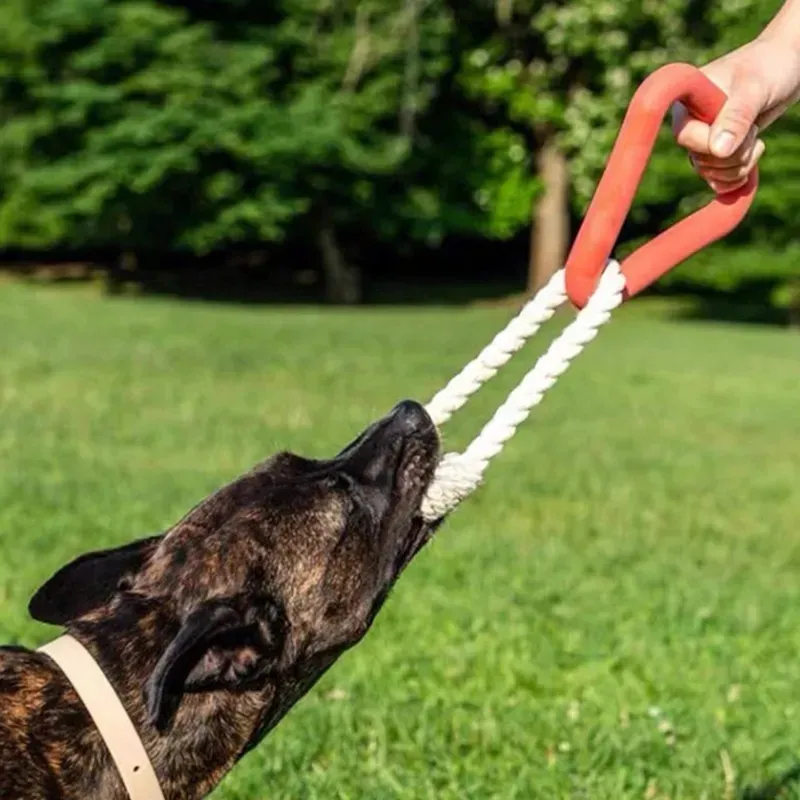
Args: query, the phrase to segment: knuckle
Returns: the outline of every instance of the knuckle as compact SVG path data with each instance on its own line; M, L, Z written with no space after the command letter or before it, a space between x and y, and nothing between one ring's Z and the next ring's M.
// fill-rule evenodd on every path
M710 127L695 120L690 120L676 129L675 138L678 145L695 154L702 154L708 152L708 147Z
M725 127L744 138L744 140L739 149L746 146L749 143L747 137L752 134L755 115L749 107L742 105L737 105L731 107L725 111Z

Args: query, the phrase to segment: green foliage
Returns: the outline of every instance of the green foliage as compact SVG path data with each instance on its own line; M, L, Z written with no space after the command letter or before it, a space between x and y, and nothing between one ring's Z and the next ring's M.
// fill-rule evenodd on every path
M484 7L487 39L476 41L465 56L461 78L468 94L501 109L510 119L533 132L533 140L557 134L569 155L577 201L582 206L589 198L615 137L623 111L640 80L667 61L702 61L711 34L705 21L710 3L698 3L688 0L644 3L634 0L622 2L517 0L513 5L513 14L500 26L489 27L490 7Z
M400 236L402 232L400 225L407 223L414 239L436 243L449 234L479 235L505 240L530 224L531 208L541 187L532 163L532 156L524 136L510 127L490 127L478 120L460 119L454 115L453 124L462 126L449 141L454 141L455 146L439 164L421 165L421 169L436 178L428 186L411 189L399 209L399 214L387 217L397 221L391 235ZM438 147L431 154L431 160L440 151Z
M797 688L800 612L797 469L800 453L797 377L800 338L742 326L663 323L650 301L626 306L553 389L489 469L485 486L448 521L399 582L368 636L341 660L212 796L218 800L511 800L583 798L594 800L800 798L797 788L756 794L756 789L795 765L800 732L800 697ZM118 299L5 285L0 293L0 396L3 423L0 427L0 642L36 646L59 633L28 618L27 601L36 587L66 561L87 550L120 544L163 529L209 492L280 448L326 458L401 397L427 398L500 329L508 309L305 312L294 309L252 310ZM558 322L447 424L449 447L462 448L558 329Z
M303 199L292 195L278 167L294 154L296 137L312 138L319 128L309 125L293 127L292 122L303 114L321 117L319 98L302 97L282 114L268 103L252 101L267 92L276 54L267 44L228 43L215 37L212 24L190 20L185 11L145 2L106 3L95 0L57 0L28 7L33 34L29 43L37 66L17 98L6 84L5 104L10 116L4 141L24 143L28 158L16 175L0 211L0 228L6 241L38 244L117 244L141 247L190 244L202 249L222 226L230 237L276 238L284 222L302 205ZM273 164L271 181L260 181L243 167Z
M137 248L185 247L201 252L239 242L273 241L307 229L323 211L338 225L388 238L436 241L453 232L509 237L526 222L536 186L527 147L512 130L470 119L454 109L433 109L441 78L449 68L453 17L443 5L408 1L319 3L314 0L288 0L264 13L260 2L235 2L236 24L203 6L182 8L149 0L46 0L16 0L0 43L0 100L6 124L0 147L3 195L0 205L0 244L45 247L55 245L114 245Z
M679 59L699 63L754 36L778 6L777 0L661 0L648 2L595 0L468 0L454 5L440 0L295 0L180 3L150 0L6 0L0 14L0 247L108 246L140 250L181 248L201 253L226 246L313 237L322 219L351 241L385 240L400 250L410 241L435 245L451 234L508 239L527 228L541 187L533 160L542 141L556 137L569 158L575 212L581 213L591 195L636 84L658 65ZM800 192L800 113L791 113L768 132L759 199L739 240L767 242L777 250L791 241ZM656 231L707 196L665 128L631 216L640 230Z
M668 273L661 281L661 286L704 291L712 290L724 294L738 295L742 298L749 298L750 302L781 308L800 308L796 291L800 283L800 243L794 243L782 248L755 247L751 245L733 245L724 243L702 251Z
M431 102L431 82L446 65L441 52L449 29L449 16L441 9L408 15L409 4L338 3L330 6L294 0L263 14L259 3L236 3L237 23L150 0L49 0L44 2L18 2L13 17L28 35L7 33L1 42L5 69L0 90L7 125L0 148L0 160L10 163L3 174L4 196L0 211L0 241L9 244L119 244L136 247L184 246L199 251L236 242L281 239L297 219L324 202L347 221L364 222L380 184L401 179L412 152L412 132L402 130L400 112L406 106L418 114ZM420 27L415 82L404 81L408 58L406 41L412 30Z
M742 0L698 3L693 0L642 3L635 0L622 2L518 0L505 4L498 0L495 9L488 4L473 4L482 11L486 38L475 38L466 50L460 76L467 94L532 133L532 148L549 136L557 136L569 158L575 207L580 214L588 204L617 134L625 110L637 85L651 72L667 62L682 61L701 64L755 37L781 4L775 0ZM778 250L797 240L795 221L800 193L800 110L792 111L766 133L768 155L761 164L762 181L757 203L734 241L762 242ZM709 192L693 173L665 125L631 212L632 221L653 234L711 198ZM734 257L719 260L719 251L708 257L703 255L667 276L663 283L688 283L728 291L758 281L775 280L780 295L787 296L781 286L797 274L795 251L790 250L770 258ZM513 12L493 27L488 20L493 10L510 7ZM699 262L714 262L716 268L699 268ZM528 201L519 197L520 210Z

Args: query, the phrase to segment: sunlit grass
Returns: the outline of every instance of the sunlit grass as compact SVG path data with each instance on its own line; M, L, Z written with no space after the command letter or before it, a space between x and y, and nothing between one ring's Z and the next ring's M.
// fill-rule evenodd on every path
M609 798L732 798L793 766L800 743L800 582L800 491L800 338L778 330L668 321L644 300L623 311L565 376L490 469L486 486L459 510L407 573L371 632L232 774L213 797L328 800L332 798ZM278 448L328 455L403 396L426 400L501 326L509 312L497 309L400 309L345 311L200 306L151 300L107 300L87 293L0 286L0 584L2 641L37 645L56 633L26 619L26 601L39 583L66 560L87 549L112 545L163 529L205 494ZM552 325L501 379L475 399L445 432L450 446L462 446L556 330Z

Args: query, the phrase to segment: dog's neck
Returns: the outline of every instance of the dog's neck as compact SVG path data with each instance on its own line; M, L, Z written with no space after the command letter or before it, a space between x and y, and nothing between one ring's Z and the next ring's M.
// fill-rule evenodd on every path
M106 620L84 621L70 627L70 633L86 647L98 663L116 692L138 732L155 770L166 800L194 800L207 796L252 744L286 712L273 683L248 692L214 691L185 694L166 730L159 732L148 719L143 690L146 681L159 659L170 630L176 623L156 609L142 616L132 615L128 621L116 614L112 628ZM123 785L99 735L94 731L81 738L96 750L96 757L85 760L95 767L85 775L85 796L101 796L110 800L128 800Z

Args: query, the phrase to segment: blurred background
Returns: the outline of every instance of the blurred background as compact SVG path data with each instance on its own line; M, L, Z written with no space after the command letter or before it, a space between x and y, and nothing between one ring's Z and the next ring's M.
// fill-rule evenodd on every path
M206 297L340 303L453 300L514 295L536 288L562 263L634 89L649 72L668 61L684 60L698 64L755 36L780 5L774 0L670 0L666 2L575 2L395 0L327 0L166 2L83 0L41 1L7 0L0 11L0 243L4 268L44 280L99 280L107 289ZM793 112L769 133L760 198L745 227L720 248L667 277L658 288L714 299L735 299L751 307L749 312L784 322L798 315L796 205L800 192L800 114ZM622 240L649 236L699 202L704 190L665 132Z
M49 575L77 555L166 530L202 498L278 449L328 458L404 396L426 401L504 326L525 298L562 265L635 87L654 69L673 60L701 63L754 37L779 6L762 0L258 0L4 0L0 5L0 642L37 646L59 632L30 621L27 600ZM483 487L462 505L406 572L370 632L224 781L214 800L485 800L774 800L800 796L799 587L800 336L800 113L793 110L766 132L760 191L744 225L620 309L492 464ZM666 126L615 254L621 255L709 198ZM566 309L444 428L447 449L460 449L471 439L570 317Z

